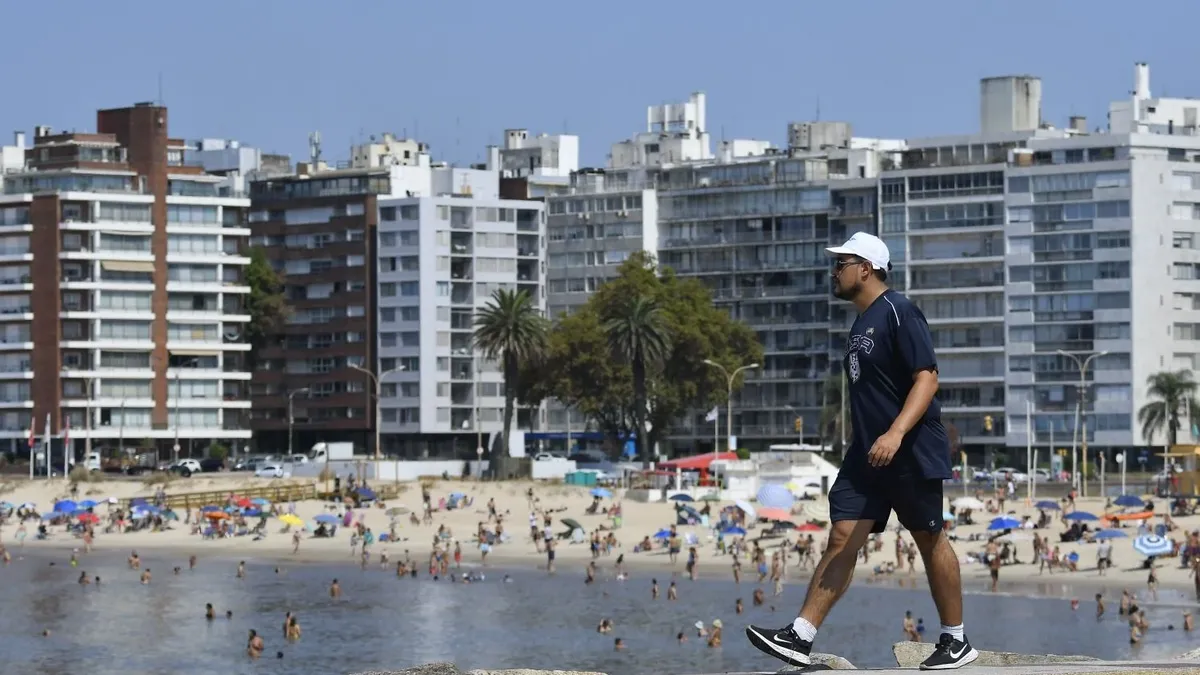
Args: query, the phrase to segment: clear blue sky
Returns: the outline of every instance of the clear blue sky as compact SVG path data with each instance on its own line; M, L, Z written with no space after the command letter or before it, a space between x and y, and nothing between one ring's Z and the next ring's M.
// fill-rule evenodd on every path
M1069 114L1087 114L1092 126L1103 125L1107 103L1131 89L1133 62L1149 61L1154 95L1200 96L1194 30L1197 3L1173 0L1140 5L1114 1L944 0L889 1L703 0L688 2L467 0L428 2L393 0L119 0L98 4L92 0L0 1L5 65L0 110L0 142L11 143L11 131L45 123L57 129L94 129L94 109L157 99L160 73L174 137L233 137L266 150L306 156L308 132L321 130L328 159L346 158L350 141L385 131L416 133L432 146L435 158L464 162L481 160L484 145L499 142L504 127L579 134L583 164L602 165L610 144L642 129L645 105L684 100L691 90L706 91L711 134L783 142L787 121L813 119L819 97L822 119L848 119L859 136L910 137L976 131L979 77L1030 73L1044 78L1044 117L1061 127Z

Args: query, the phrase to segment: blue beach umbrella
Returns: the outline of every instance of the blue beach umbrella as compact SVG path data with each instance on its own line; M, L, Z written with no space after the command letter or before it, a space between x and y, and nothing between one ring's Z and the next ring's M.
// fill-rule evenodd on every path
M1144 502L1142 498L1134 495L1122 494L1113 501L1115 505L1123 507L1140 507L1144 506Z
M1076 511L1064 516L1065 520L1078 521L1096 521L1100 519L1096 515L1086 512Z
M77 505L79 509L90 509L94 508L99 505L94 501L89 499L87 500L79 501Z
M208 513L221 511L220 507L213 505L207 505L200 508L200 513Z
M259 517L263 515L263 511L256 509L248 509L243 512L243 516L250 517Z
M57 512L66 513L74 512L78 507L74 501L68 500L63 500L54 504L53 510Z
M791 491L785 485L776 483L768 483L760 487L756 496L757 502L764 507L790 510L794 503L795 497Z
M331 514L320 514L313 518L316 523L331 524L336 524L340 522L338 518Z
M1021 522L1013 518L999 517L992 520L988 528L989 531L994 531L1012 529L1020 527Z
M694 500L691 496L685 493L679 493L669 497L670 500L678 502L693 502Z
M1171 540L1165 538L1154 534L1148 534L1137 537L1133 542L1133 548L1139 553L1148 557L1152 557L1169 554L1173 552L1174 546Z
M1043 510L1060 510L1060 506L1057 502L1049 500L1042 500L1035 504L1036 508Z
M729 536L742 536L746 535L746 531L742 528L734 526L736 527L731 527L722 531L722 534Z
M666 539L670 538L671 534L670 530L665 528L660 530L653 535L653 538L658 539Z
M606 488L595 488L590 491L591 496L604 499L613 497L610 490Z
M1128 538L1128 536L1125 532L1115 529L1105 529L1097 532L1094 535L1096 539Z
M43 514L41 519L47 521L52 520L58 518L67 516L68 514L63 513L59 512L51 512Z
M261 507L264 506L268 506L272 503L268 500L263 498L256 498L251 500L251 503Z

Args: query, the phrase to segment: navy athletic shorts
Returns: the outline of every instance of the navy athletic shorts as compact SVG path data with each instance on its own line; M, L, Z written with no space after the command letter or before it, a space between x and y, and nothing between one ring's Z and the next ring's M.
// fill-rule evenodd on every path
M877 469L844 465L829 492L830 517L833 522L849 520L875 520L872 532L879 533L884 531L891 512L895 511L901 524L910 531L936 532L943 528L943 481L939 479L925 479L915 467L889 467Z

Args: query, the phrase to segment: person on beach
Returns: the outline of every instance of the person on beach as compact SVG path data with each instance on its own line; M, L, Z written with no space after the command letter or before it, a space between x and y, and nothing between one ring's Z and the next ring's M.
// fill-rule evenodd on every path
M652 600L657 600L659 596L659 587L656 579L652 579L651 592Z
M1095 595L1096 605L1096 617L1098 620L1102 618L1105 611L1105 605L1103 601L1103 596L1100 592Z
M678 592L676 582L672 580L669 584L667 592L667 601L674 601L678 599Z
M247 653L252 659L256 659L260 657L264 649L264 642L254 629L250 629L248 634Z
M826 249L835 258L831 275L834 296L853 303L859 313L850 331L843 366L849 393L853 430L852 441L829 495L831 530L828 549L815 570L798 618L779 630L749 625L745 634L756 648L791 665L807 665L818 628L850 584L857 553L873 533L883 532L893 509L919 549L942 625L935 651L921 665L921 669L957 669L978 659L963 630L962 587L958 558L942 529L943 480L951 478L950 445L935 396L938 389L938 367L928 323L919 309L904 295L886 286L891 254L880 238L858 231L842 246Z
M144 571L143 571L140 577L140 583L143 585L149 585L151 581L151 571L149 567Z

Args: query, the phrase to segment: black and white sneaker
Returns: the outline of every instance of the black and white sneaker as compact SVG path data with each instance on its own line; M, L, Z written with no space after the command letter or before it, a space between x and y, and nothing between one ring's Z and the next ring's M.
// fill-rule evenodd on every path
M770 629L751 625L744 630L751 644L761 651L791 665L810 666L810 654L812 647L812 642L801 639L790 624L781 629Z
M958 640L948 633L942 633L933 653L925 661L920 664L920 670L948 670L961 668L975 661L980 654L970 645L965 636L963 640Z

